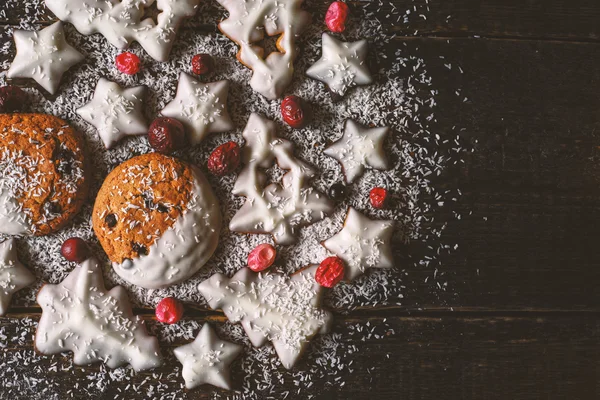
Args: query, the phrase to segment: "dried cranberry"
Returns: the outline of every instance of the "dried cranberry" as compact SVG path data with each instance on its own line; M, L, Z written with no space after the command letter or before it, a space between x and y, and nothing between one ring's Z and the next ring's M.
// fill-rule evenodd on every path
M234 172L237 168L240 161L240 149L238 144L232 141L223 144L217 147L210 155L208 161L208 168L214 175L223 176Z
M346 28L345 24L348 18L349 14L349 9L348 5L344 2L340 1L334 1L329 7L325 17L325 22L329 30L333 32L339 33L343 32Z
M291 95L284 98L281 104L281 111L283 119L287 124L294 128L301 128L307 125L309 117L309 110L304 100L299 97L294 95Z
M80 263L86 260L89 256L89 249L85 241L80 238L75 237L68 239L62 244L61 249L61 254L67 261Z
M156 307L155 313L157 320L163 323L170 324L178 323L183 315L184 309L183 304L178 300L172 297L166 297L161 300Z
M276 249L272 245L268 244L261 244L253 249L250 253L248 257L248 266L251 270L255 272L259 272L264 270L270 267L273 263L276 257Z
M187 142L184 127L182 123L175 119L167 117L160 117L153 121L149 128L148 137L150 145L157 151L161 153L167 154L184 147Z
M384 207L387 197L388 193L386 189L384 188L379 187L375 187L370 191L369 196L370 201L372 206L375 208L379 209Z
M347 188L344 184L340 183L334 183L329 189L329 195L332 199L336 201L340 201L346 196Z
M140 71L141 62L138 56L129 52L125 52L118 55L115 59L116 66L119 71L123 73L129 75L133 75Z
M200 75L204 75L213 72L214 68L214 61L213 57L208 54L196 54L192 59L192 70L194 74Z
M322 286L329 288L331 288L341 281L344 277L345 267L343 260L339 257L333 256L334 257L329 257L322 261L316 271L315 276L315 280Z
M20 88L16 86L5 86L0 88L0 113L9 113L22 110L27 102L27 96L25 92Z

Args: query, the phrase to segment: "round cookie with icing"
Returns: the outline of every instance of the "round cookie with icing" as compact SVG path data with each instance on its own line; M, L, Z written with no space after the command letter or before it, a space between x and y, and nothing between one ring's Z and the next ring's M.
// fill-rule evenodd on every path
M64 121L51 115L39 114L0 114L0 233L16 235L45 235L60 229L79 211L88 195L88 185L83 137Z
M204 175L196 168L180 160L156 153L152 153L132 158L117 167L108 175L99 192L93 209L93 228L118 275L130 283L147 288L163 288L182 281L190 277L200 269L212 255L217 246L221 224L221 216L218 202Z

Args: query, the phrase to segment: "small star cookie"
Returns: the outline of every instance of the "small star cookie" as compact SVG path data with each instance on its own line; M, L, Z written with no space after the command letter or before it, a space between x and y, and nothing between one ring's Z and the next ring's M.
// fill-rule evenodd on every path
M362 40L355 42L342 42L337 40L331 35L324 33L322 37L322 57L307 70L306 74L313 79L318 80L326 84L333 93L342 96L353 86L371 84L373 80L365 62L368 50L368 44L366 40Z
M118 84L100 77L91 101L76 111L84 120L96 127L101 138L107 149L113 147L116 142L128 135L139 135L147 133L148 127L142 112L143 98L145 86L138 86L130 88L121 88Z
M368 218L351 207L347 214L343 229L337 234L323 242L324 247L345 261L347 267L345 277L350 282L361 275L369 268L391 268L393 264L393 258L390 243L393 230L392 221L376 221Z
M219 339L209 324L205 323L197 337L194 341L186 345L178 347L173 350L174 354L183 366L182 375L185 381L186 389L192 389L203 384L210 384L224 389L231 390L231 381L228 368L232 361L236 359L242 351L242 346L225 341Z
M35 277L20 262L17 257L16 241L12 238L0 243L0 316L4 315L9 308L10 302L14 293L30 285L35 281Z
M352 120L346 120L343 137L325 149L323 153L338 160L342 166L347 183L351 183L364 172L366 167L384 170L388 168L388 162L383 147L385 138L389 131L388 127L382 127L370 129L360 125Z
M216 133L228 131L235 127L230 118L226 107L228 94L229 82L225 80L211 83L202 83L185 73L181 73L179 80L176 96L161 112L163 116L177 119L183 123L187 131L191 145L197 145L210 133Z
M14 39L17 50L16 56L7 73L8 78L32 78L51 94L55 94L58 88L63 74L70 68L84 59L83 55L66 42L62 22L57 22L38 32L19 30L14 31Z

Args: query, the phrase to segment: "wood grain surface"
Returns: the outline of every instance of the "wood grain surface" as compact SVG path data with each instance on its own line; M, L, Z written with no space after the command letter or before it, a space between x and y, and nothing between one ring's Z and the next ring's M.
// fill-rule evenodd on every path
M463 195L459 203L440 211L435 220L450 220L451 212L460 212L462 219L450 221L444 238L450 243L458 243L458 251L441 256L440 283L446 284L446 290L433 290L422 282L431 277L431 271L413 266L409 259L401 271L407 291L402 305L361 308L344 315L337 309L334 330L373 329L370 339L353 343L362 349L353 359L354 369L342 372L350 384L340 387L323 376L315 383L315 399L594 399L600 395L600 179L600 2L589 0L449 0L432 5L427 19L413 19L407 24L385 19L392 5L367 0L351 2L354 7L364 7L381 18L398 46L406 46L410 53L438 62L430 65L432 76L451 62L456 72L443 75L449 82L437 81L445 107L438 111L438 119L449 128L459 124L462 134L475 149L464 163L437 179L449 188L460 188ZM55 356L40 365L20 368L39 368L42 374L55 374L66 397L88 369L75 368L66 373L50 366L68 364L68 357ZM31 6L8 7L0 2L0 24L18 26L21 19L33 13ZM186 23L185 28L215 31L214 16L224 14L214 2L202 6L209 17ZM6 334L17 330L17 317L38 318L39 309L17 308L0 320ZM263 398L294 398L293 374L283 372L285 382ZM190 310L189 318L201 323L207 319L218 325L224 323L221 314L196 308ZM128 384L139 384L152 373L137 375L110 390L122 393ZM11 360L11 353L32 345L28 342L0 349L0 357ZM394 0L394 6L402 9L412 5L427 7L426 0ZM26 398L37 398L25 382L14 382ZM42 24L54 20L49 12L34 13ZM211 391L191 392L190 398L211 398ZM405 254L419 254L419 243L402 250ZM234 367L234 381L244 379L242 369ZM150 310L136 310L143 314L153 328ZM312 356L310 352L297 368L306 368ZM171 378L163 378L164 385L180 385ZM464 94L458 98L452 89L458 85ZM157 372L168 376L170 363ZM178 343L171 343L164 348L167 354ZM142 392L129 398L148 398Z

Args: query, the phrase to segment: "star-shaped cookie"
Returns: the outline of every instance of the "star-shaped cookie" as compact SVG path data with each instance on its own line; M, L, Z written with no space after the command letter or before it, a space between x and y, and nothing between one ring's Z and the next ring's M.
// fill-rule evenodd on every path
M191 145L197 145L210 133L224 132L235 128L226 108L229 82L225 80L205 84L198 81L185 73L181 73L179 80L176 96L161 112L163 116L177 119L185 126Z
M338 160L342 166L347 183L351 183L365 171L363 170L367 167L383 170L388 168L388 163L387 158L383 149L384 140L389 130L388 127L382 127L369 129L359 124L352 120L346 120L343 137L325 149L324 153Z
M337 234L323 242L323 246L346 262L345 278L350 281L361 275L369 268L391 268L393 264L393 258L390 243L393 230L392 221L378 221L369 219L351 207L347 214L343 229Z
M225 389L231 390L231 383L229 371L229 366L234 359L238 357L242 350L242 346L225 341L219 339L209 324L205 323L197 337L192 343L175 348L173 351L178 360L182 363L183 367L182 373L187 389L192 389L198 386L207 383Z
M127 135L139 135L147 133L148 127L142 112L143 98L145 86L138 86L130 88L122 88L117 84L104 78L100 78L91 101L76 111L83 119L96 127L101 138L107 149L111 148L114 144Z
M16 241L12 238L0 243L0 316L5 314L9 307L12 296L14 293L30 285L35 281L35 277L20 262L17 257Z
M337 40L325 32L322 37L322 55L320 59L307 70L306 74L310 77L326 84L332 92L342 97L352 86L372 84L373 80L365 62L368 51L368 43L365 39L354 42L342 42Z
M51 94L55 94L58 88L63 74L70 68L84 59L83 55L66 42L62 22L57 22L40 31L31 31L15 30L14 39L17 50L16 56L7 73L8 78L32 78Z

